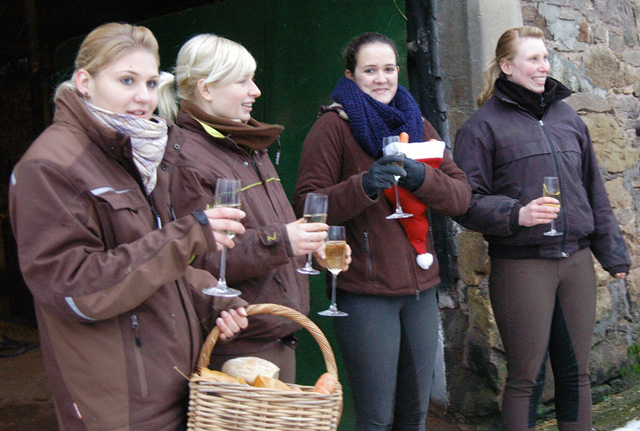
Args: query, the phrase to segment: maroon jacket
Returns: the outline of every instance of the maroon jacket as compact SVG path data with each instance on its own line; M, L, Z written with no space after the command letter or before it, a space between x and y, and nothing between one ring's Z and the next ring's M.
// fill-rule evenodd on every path
M348 270L338 277L338 287L351 292L390 296L409 295L436 286L440 281L437 261L427 270L420 268L416 261L417 254L399 222L385 218L395 210L381 191L375 200L369 199L362 186L362 175L372 167L374 159L363 150L352 135L346 114L341 110L333 110L321 115L308 134L303 147L296 191L294 195L294 206L298 214L302 214L306 193L313 192L329 195L328 224L346 226L347 241L352 250L352 262ZM427 166L424 182L413 194L434 210L452 216L464 213L468 206L471 194L465 175L453 162L447 152L438 170ZM440 139L435 129L425 120L424 140ZM429 236L427 242L427 251L435 256L433 245Z
M53 123L36 140L14 168L10 188L10 216L17 243L21 271L34 297L45 368L51 387L61 430L128 430L173 431L186 420L188 382L177 370L189 375L195 365L203 340L203 330L209 330L215 316L211 299L198 291L216 282L212 274L188 266L191 256L215 250L215 241L206 217L201 224L192 214L170 222L168 196L168 177L175 151L169 147L158 173L158 181L150 199L145 196L138 173L132 161L129 138L102 125L88 112L82 100L72 90L61 94ZM164 226L157 229L150 201ZM219 308L227 308L224 300L216 299ZM181 133L179 129L172 127L169 134Z

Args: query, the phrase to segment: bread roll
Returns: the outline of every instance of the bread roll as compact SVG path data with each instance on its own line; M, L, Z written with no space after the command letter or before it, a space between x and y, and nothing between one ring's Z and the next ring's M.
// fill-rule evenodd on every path
M325 394L330 394L334 392L338 381L336 377L329 373L323 373L317 381L314 387L314 392Z
M259 375L274 379L278 379L280 369L276 365L269 361L256 357L238 357L227 361L222 365L221 371L233 377L240 377L250 385L253 385L256 378Z
M217 382L230 383L242 383L236 378L216 370L211 370L207 368L202 368L200 372L200 376L204 379L211 381Z
M291 391L292 389L284 383L282 381L260 375L258 375L254 381L253 384L254 387L269 388L284 391Z

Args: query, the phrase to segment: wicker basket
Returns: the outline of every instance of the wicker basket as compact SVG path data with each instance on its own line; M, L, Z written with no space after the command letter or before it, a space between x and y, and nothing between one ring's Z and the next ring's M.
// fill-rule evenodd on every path
M300 387L301 391L285 391L234 384L208 381L200 377L200 369L208 366L211 354L220 332L216 325L204 342L196 368L190 379L190 396L188 426L188 430L207 431L261 431L265 430L294 431L304 430L322 431L337 430L342 411L342 386L338 383L334 392L327 395L313 392L314 387L289 384L290 387ZM248 315L269 314L287 317L303 326L314 337L322 352L328 372L338 377L337 368L333 352L324 334L312 321L302 314L285 306L273 304L257 304L246 307Z

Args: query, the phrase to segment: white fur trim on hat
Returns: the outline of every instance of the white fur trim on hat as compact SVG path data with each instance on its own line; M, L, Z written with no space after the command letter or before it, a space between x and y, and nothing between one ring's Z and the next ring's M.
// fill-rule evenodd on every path
M431 266L434 260L432 254L428 253L423 253L425 254L418 255L416 259L417 262L420 267L426 270Z
M432 141L409 143L404 143L398 142L389 144L393 148L392 153L402 153L408 158L419 160L435 158L443 158L446 145L443 141L432 140Z

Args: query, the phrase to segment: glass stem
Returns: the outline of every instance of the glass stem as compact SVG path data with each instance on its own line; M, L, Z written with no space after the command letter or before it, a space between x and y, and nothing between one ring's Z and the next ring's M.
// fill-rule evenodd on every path
M330 309L334 310L337 309L336 302L336 290L337 278L337 274L332 274L332 283L331 298Z
M227 247L223 245L222 251L221 254L220 275L218 281L218 287L225 287L227 286L225 274L226 274L226 265Z
M311 268L312 268L312 253L308 253L307 256L307 260L306 267Z
M397 180L394 186L395 190L396 204L396 212L398 213L402 212L401 206L399 200L399 194L398 185Z

